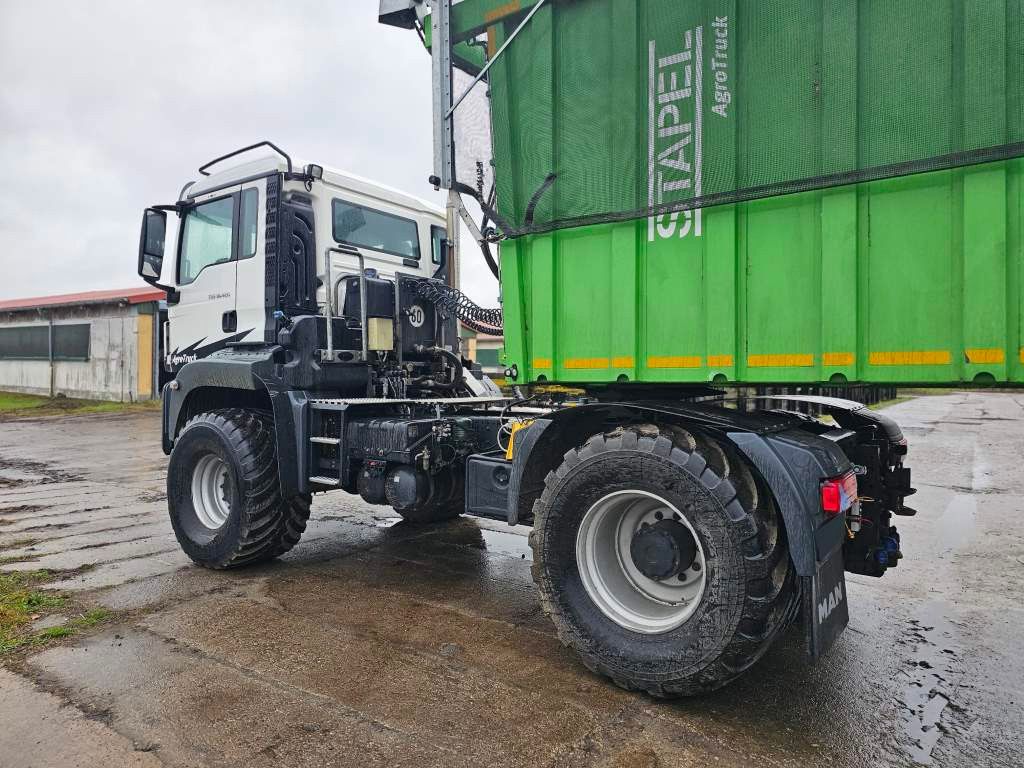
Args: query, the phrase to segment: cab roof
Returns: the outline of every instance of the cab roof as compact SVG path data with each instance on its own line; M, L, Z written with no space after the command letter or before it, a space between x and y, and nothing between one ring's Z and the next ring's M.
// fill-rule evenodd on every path
M347 190L412 210L443 218L446 214L442 207L396 189L350 173L323 166L323 172L321 182L340 189ZM277 172L284 173L288 171L288 163L277 155L267 155L233 165L225 165L223 169L188 184L182 191L182 199L191 199L202 194L250 179ZM293 162L292 171L299 174L305 166L300 162Z

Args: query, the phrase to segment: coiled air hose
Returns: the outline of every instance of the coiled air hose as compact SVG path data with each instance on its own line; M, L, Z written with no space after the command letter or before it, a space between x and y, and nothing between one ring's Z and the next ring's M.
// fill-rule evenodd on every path
M482 308L459 290L438 281L424 281L416 283L416 292L435 306L457 317L465 326L482 334L498 336L503 335L503 317L501 308Z

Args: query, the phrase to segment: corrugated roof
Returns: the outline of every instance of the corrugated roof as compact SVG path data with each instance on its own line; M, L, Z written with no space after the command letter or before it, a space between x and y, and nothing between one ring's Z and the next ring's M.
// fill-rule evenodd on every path
M165 298L165 292L151 287L138 287L134 288L93 291L27 298L4 300L0 301L0 312L71 306L90 304L115 303L125 302L129 304L138 304Z

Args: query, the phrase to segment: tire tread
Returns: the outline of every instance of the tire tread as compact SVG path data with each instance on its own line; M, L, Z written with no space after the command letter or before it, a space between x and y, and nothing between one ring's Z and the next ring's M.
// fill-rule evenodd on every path
M238 535L226 555L215 559L198 558L185 549L196 564L213 569L228 569L264 562L284 554L297 544L305 530L310 512L311 498L307 493L286 498L280 493L273 419L270 413L239 408L224 408L197 414L188 420L182 429L179 438L192 428L203 425L214 428L225 438L241 469L239 488L241 508ZM175 532L180 542L185 548L184 532L175 524ZM172 523L176 512L171 508Z
M591 437L581 446L565 453L563 462L546 476L543 492L533 505L534 526L528 539L533 552L532 576L539 589L542 609L553 622L560 643L576 651L587 668L627 690L643 691L654 697L663 698L703 694L722 687L753 665L767 650L776 637L794 620L799 608L799 582L790 563L779 586L773 584L773 572L783 556L788 560L788 551L774 502L764 503L769 494L762 487L757 495L761 502L752 509L745 508L729 477L737 472L729 463L743 460L720 445L714 444L715 460L727 470L720 477L700 450L712 439L703 436L697 441L682 429L666 430L653 437L648 430L629 427ZM621 665L612 666L565 616L552 583L545 570L541 529L545 526L558 487L582 462L605 453L630 451L652 454L666 459L695 478L722 507L729 524L741 532L745 588L740 621L720 656L693 676L670 680L625 676ZM765 551L762 531L771 523L779 524L779 532L770 551ZM766 593L763 584L773 585Z

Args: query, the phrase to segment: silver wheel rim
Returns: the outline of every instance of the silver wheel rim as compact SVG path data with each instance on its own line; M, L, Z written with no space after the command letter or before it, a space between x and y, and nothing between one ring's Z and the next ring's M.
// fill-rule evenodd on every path
M669 631L685 623L699 606L706 584L705 555L699 538L689 520L675 506L659 496L642 490L624 490L609 494L593 504L583 517L578 531L576 547L577 564L587 594L606 616L620 626L643 634L657 634ZM696 542L696 557L690 569L658 582L642 574L633 562L629 547L633 536L643 525L651 525L663 519L673 519L687 527Z
M193 506L197 517L201 524L211 530L217 530L223 526L230 513L230 491L228 466L220 457L213 454L206 454L200 458L193 471L191 487Z

